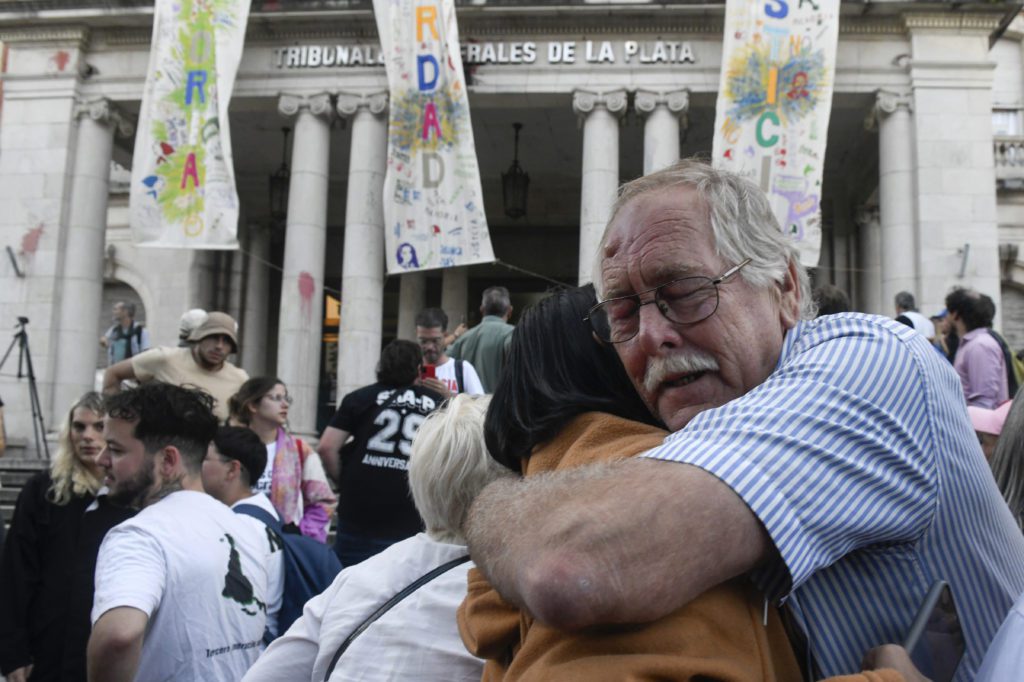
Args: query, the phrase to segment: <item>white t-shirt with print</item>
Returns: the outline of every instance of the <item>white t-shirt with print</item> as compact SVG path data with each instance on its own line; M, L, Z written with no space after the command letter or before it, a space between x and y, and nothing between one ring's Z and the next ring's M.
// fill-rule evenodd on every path
M98 553L92 621L94 625L107 611L119 607L133 607L145 613L149 618L136 677L137 681L239 681L259 654L266 621L267 569L270 557L265 538L252 526L222 503L202 492L184 490L175 492L110 530Z
M277 442L275 440L266 444L267 456L267 462L264 470L253 487L253 492L259 492L270 496L272 485L272 477L277 448Z
M463 361L463 393L474 395L485 394L482 384L476 371L472 364L467 361ZM452 393L458 393L456 378L455 367L456 360L450 357L448 361L435 367L436 378L443 382Z
M273 637L278 634L278 615L282 606L284 582L284 559L283 550L272 537L266 525L259 519L239 513L241 518L254 525L257 531L265 540L271 556L267 565L268 573L268 581L267 628ZM257 493L250 497L240 500L231 506L232 510L241 505L251 505L256 506L268 512L280 522L280 516L267 496L262 493Z

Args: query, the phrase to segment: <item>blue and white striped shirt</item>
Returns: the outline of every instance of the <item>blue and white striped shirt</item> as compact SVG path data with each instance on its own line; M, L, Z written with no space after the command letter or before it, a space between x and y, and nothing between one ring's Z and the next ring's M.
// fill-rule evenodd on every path
M913 329L882 317L844 313L801 323L787 333L777 367L766 381L738 399L702 413L646 456L696 465L728 484L762 521L782 558L757 571L753 577L771 598L786 599L808 635L810 648L823 675L855 672L865 651L879 644L901 641L933 580L944 579L952 585L968 646L956 679L972 680L989 642L1024 586L1024 539L1000 496L967 416L960 380L949 364Z

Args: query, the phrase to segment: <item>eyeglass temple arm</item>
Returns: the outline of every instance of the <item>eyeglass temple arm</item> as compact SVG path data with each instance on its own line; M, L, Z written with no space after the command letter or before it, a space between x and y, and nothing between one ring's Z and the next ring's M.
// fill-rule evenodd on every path
M750 263L752 259L748 257L721 275L712 282L716 285L721 283L735 274L746 265Z

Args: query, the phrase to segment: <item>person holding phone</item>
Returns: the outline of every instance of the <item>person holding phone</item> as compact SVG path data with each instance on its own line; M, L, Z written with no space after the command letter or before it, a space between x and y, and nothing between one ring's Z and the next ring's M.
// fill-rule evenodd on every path
M399 541L414 535L421 530L421 520L409 496L407 470L412 441L421 423L444 402L447 397L421 384L420 375L423 357L419 346L411 341L394 340L383 349L377 371L377 382L352 392L344 397L338 410L321 437L318 451L329 474L337 483L339 496L337 537L334 548L345 568L359 563Z
M448 315L441 308L426 308L418 314L415 321L417 339L423 354L424 364L421 376L421 384L448 397L459 393L474 394L485 394L484 389L476 370L470 362L449 357L446 353L448 343L446 333L448 322Z

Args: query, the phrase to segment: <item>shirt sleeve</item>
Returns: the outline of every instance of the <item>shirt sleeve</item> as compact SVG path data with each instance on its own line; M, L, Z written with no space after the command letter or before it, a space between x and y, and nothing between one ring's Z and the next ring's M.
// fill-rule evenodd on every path
M109 531L99 550L95 578L95 594L91 620L93 624L107 611L119 607L133 607L151 616L161 602L166 582L166 561L160 544L152 537L134 527L118 526Z
M768 596L779 599L803 583L810 575L856 549L876 544L908 542L921 536L932 519L938 492L931 415L925 404L936 400L934 382L924 381L924 371L933 371L940 359L923 355L926 341L909 330L897 335L891 328L846 326L842 320L813 327L784 352L784 359L765 382L737 400L700 414L647 457L692 464L705 470L733 488L763 524L777 549L780 561L769 562L753 574L756 581ZM950 374L948 391L958 390Z
M354 433L357 429L359 425L357 422L358 415L367 407L367 402L362 391L357 391L348 394L343 398L340 406L332 419L330 426L345 431L350 434Z
M158 347L143 352L130 358L133 370L137 379L141 382L149 381L153 379L165 359L165 354L164 349Z
M464 393L468 394L481 395L485 393L482 383L473 365L468 362L464 362L463 369Z

